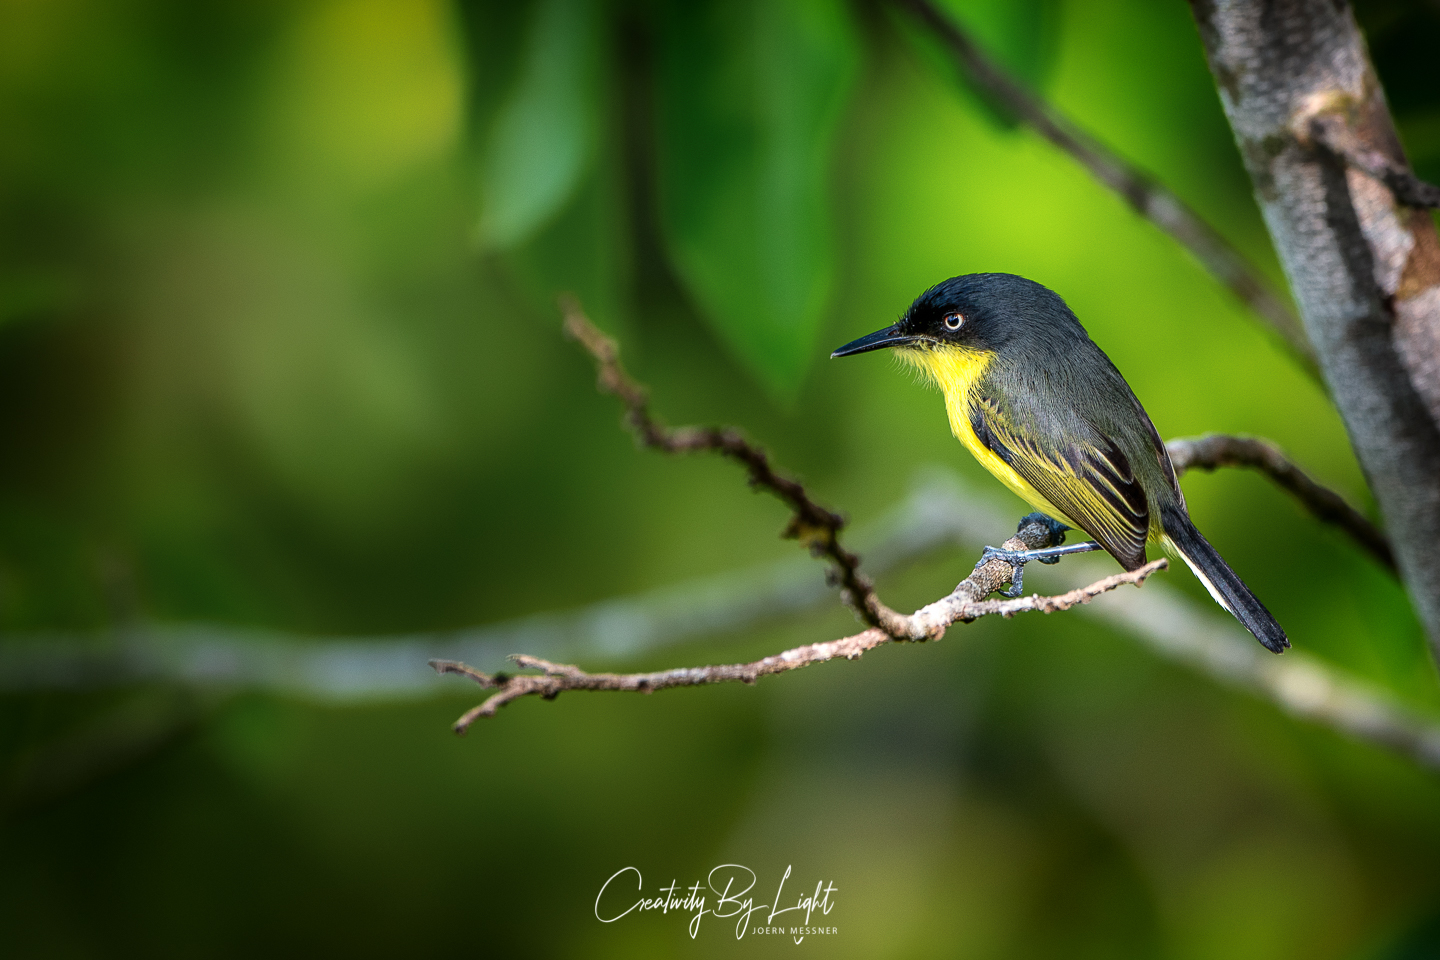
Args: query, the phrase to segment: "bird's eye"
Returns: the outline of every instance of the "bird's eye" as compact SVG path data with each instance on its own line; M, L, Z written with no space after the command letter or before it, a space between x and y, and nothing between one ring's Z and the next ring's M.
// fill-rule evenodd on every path
M962 314L952 312L944 316L944 324L948 330L954 331L959 329L964 322L964 318Z

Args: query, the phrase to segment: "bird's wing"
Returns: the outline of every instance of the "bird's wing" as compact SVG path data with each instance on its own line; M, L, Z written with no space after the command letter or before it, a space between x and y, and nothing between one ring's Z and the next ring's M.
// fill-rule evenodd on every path
M1020 430L997 402L983 395L973 397L970 407L971 424L979 439L1055 507L1094 538L1125 567L1132 570L1145 563L1145 546L1150 525L1147 498L1126 457L1112 440L1093 428L1090 436L1052 447Z

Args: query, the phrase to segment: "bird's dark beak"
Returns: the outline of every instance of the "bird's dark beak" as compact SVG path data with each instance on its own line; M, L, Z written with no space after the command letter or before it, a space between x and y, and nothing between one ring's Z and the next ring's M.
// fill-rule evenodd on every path
M831 358L835 358L858 354L887 347L898 346L913 342L918 338L901 333L897 324L896 324L853 341L837 349L831 354Z

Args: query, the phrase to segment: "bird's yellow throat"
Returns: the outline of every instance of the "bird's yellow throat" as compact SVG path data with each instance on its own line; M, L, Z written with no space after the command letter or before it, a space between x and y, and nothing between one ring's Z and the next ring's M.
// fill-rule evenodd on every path
M980 455L974 448L978 444L969 420L970 397L974 386L986 370L994 355L991 351L979 351L948 344L935 344L921 347L907 346L894 351L898 358L922 371L928 379L935 383L943 392L952 431L980 459Z
M981 442L971 425L970 412L974 388L994 357L994 352L975 350L948 344L937 344L924 347L903 347L895 351L898 358L920 370L943 391L951 431L983 467L1033 507L1066 522L1071 521L1003 460Z

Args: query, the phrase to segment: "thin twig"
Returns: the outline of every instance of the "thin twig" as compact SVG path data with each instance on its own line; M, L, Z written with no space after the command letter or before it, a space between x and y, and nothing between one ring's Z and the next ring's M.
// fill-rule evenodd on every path
M523 669L539 669L542 674L487 674L454 660L430 660L437 673L457 673L496 693L463 715L453 726L462 735L477 718L493 717L500 708L519 698L537 695L549 700L566 691L624 691L649 693L661 689L735 681L752 684L761 677L791 671L840 657L853 661L872 649L897 640L923 641L941 638L950 625L996 614L1006 617L1025 611L1053 612L1067 610L1125 584L1141 585L1150 575L1168 566L1163 557L1130 572L1122 572L1058 596L1033 596L1002 600L983 599L1009 582L1013 572L1006 561L996 558L978 566L949 596L927 606L908 617L898 616L900 630L892 634L874 627L853 636L802 646L750 663L703 666L633 674L588 673L578 668L524 655L510 657ZM1031 522L1003 545L1006 550L1037 549L1051 544L1051 533L1047 525Z
M1276 331L1313 374L1318 370L1314 350L1296 313L1225 238L1166 187L1079 129L1076 124L1051 105L1036 96L985 53L956 23L929 0L892 0L909 11L945 45L962 71L1000 107L1074 158L1098 180L1126 200L1132 208L1183 244L1210 272Z
M870 581L859 572L859 557L842 546L838 535L845 525L845 518L813 501L800 483L774 471L764 450L747 440L738 430L727 427L667 427L649 412L647 390L627 373L619 359L619 346L589 321L576 298L565 294L558 299L564 316L564 330L588 351L597 364L597 388L618 398L626 405L626 424L642 445L670 453L712 450L741 463L748 471L750 485L770 491L792 509L793 515L782 536L802 542L817 556L823 556L833 564L832 574L847 601L867 625L895 635L901 630L904 617L880 602Z
M1199 437L1173 439L1166 444L1177 474L1195 468L1211 471L1219 467L1249 467L1260 471L1298 499L1317 519L1336 526L1348 534L1391 573L1396 573L1396 564L1387 538L1373 523L1336 493L1313 480L1284 455L1276 446L1258 438L1216 434L1207 434Z

